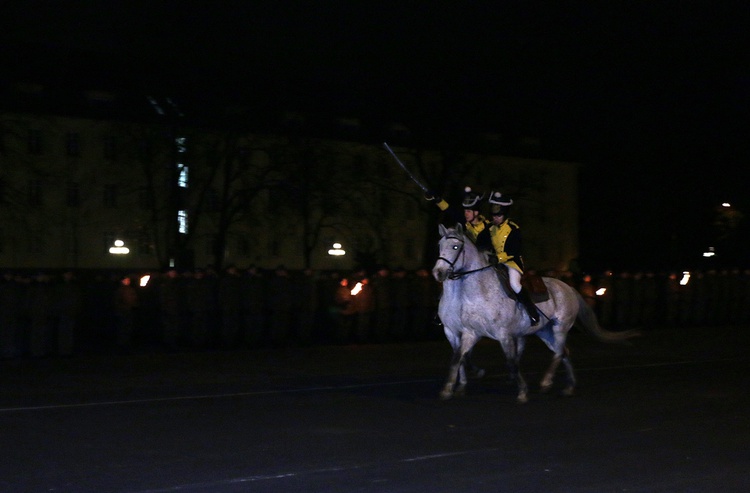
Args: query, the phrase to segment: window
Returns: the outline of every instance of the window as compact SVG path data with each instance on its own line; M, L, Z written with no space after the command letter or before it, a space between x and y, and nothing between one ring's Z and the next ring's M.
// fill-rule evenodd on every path
M414 219L417 215L418 210L416 202L412 198L408 197L403 197L403 206L404 214L405 218L410 219Z
M243 237L237 238L237 246L238 254L245 257L249 256L250 252L250 244L247 238Z
M188 212L185 210L178 210L178 229L179 233L184 234L188 234Z
M269 251L269 255L273 257L279 257L281 252L281 248L280 243L278 240L272 239L271 241L270 239L268 246Z
M117 160L117 151L116 138L113 136L105 136L103 143L103 155L106 160L113 161Z
M80 187L79 183L75 182L68 182L67 186L66 203L67 207L78 207L80 204Z
M117 208L117 186L112 184L108 184L104 186L103 197L103 206L106 208Z
M382 193L380 197L380 210L383 217L390 217L392 210L392 204L393 206L392 199L386 193Z
M68 132L66 135L66 152L69 157L80 157L80 135L76 132Z
M144 256L152 254L151 248L151 244L150 239L148 233L142 232L138 235L137 242L137 251L138 255Z
M138 159L142 162L150 163L152 160L154 152L152 143L148 140L144 138L138 142Z
M38 237L32 237L28 239L28 252L34 255L42 254L45 253L45 245L42 238Z
M154 196L149 189L144 188L139 190L138 195L138 202L140 210L150 210L154 208L155 204Z
M27 150L29 154L38 155L42 153L42 135L40 130L36 129L29 129L27 137Z
M206 212L218 212L220 208L219 207L219 196L217 190L212 187L206 194L205 204L205 208Z
M178 170L179 174L178 179L178 186L181 188L188 188L188 172L189 170L187 166L183 164L178 164Z
M30 206L35 207L42 205L42 185L41 180L37 179L33 179L28 182L28 202Z
M409 259L415 259L416 257L415 248L415 244L414 240L410 238L406 238L404 241L404 258Z

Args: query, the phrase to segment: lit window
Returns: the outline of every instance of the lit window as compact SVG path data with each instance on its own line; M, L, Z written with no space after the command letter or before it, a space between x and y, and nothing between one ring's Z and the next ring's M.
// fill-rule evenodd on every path
M187 141L186 137L178 137L175 139L175 143L177 150L178 153L185 153L187 150Z
M179 173L178 182L178 186L182 188L188 188L188 167L183 164L178 164Z
M178 210L178 229L179 233L184 234L188 234L188 215L186 210Z

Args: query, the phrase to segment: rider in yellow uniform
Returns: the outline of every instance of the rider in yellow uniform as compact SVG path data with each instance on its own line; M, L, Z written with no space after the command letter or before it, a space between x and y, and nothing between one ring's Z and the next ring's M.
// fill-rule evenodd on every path
M490 230L491 222L483 216L480 212L482 201L484 194L479 194L467 186L464 190L464 195L462 203L463 213L463 218L461 211L450 205L447 201L432 193L428 193L427 199L435 201L438 208L450 215L450 220L459 223L463 221L466 233L469 237L477 246L481 250L490 250L492 246L490 235Z
M511 287L527 311L533 326L540 320L538 310L521 284L524 267L521 252L521 234L520 227L508 217L510 207L513 203L512 199L496 191L490 194L488 201L490 206L491 222L489 229L492 246L499 263L507 268Z

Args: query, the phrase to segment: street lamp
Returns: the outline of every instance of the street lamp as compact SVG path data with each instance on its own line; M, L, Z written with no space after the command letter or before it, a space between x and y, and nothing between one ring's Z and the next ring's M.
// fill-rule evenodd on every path
M338 243L333 243L332 248L328 250L328 254L332 256L344 256L346 253L344 249L342 248L342 244Z
M129 254L130 251L128 247L125 246L124 241L119 239L115 239L113 246L109 248L109 253L115 255L124 255Z

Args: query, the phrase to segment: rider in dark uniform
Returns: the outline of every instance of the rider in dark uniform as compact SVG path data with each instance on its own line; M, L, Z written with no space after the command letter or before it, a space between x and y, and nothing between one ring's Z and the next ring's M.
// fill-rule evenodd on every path
M503 265L507 268L510 284L518 299L525 307L534 326L539 320L539 313L529 296L527 291L522 287L521 280L524 268L523 260L521 254L521 234L520 227L507 216L513 202L511 198L496 191L490 194L488 201L490 205L491 223L489 230L492 246L499 264Z
M539 313L529 296L527 291L522 288L521 281L524 267L521 252L521 232L519 226L508 218L508 213L513 201L499 192L492 192L488 200L490 206L491 220L486 219L480 212L481 204L484 195L475 192L469 187L465 187L462 205L463 209L463 218L459 209L451 206L435 193L428 192L426 198L435 202L438 207L449 215L451 221L459 223L463 220L467 235L475 244L480 251L490 252L492 260L497 259L497 263L506 266L511 287L516 294L518 299L526 309L533 325L539 321Z
M449 221L455 223L464 223L464 227L467 235L475 244L479 250L486 251L491 250L492 246L489 229L492 223L480 213L481 205L484 195L476 192L467 186L464 190L464 194L461 209L453 206L443 199L430 191L426 196L427 200L434 201L438 207L448 215Z

